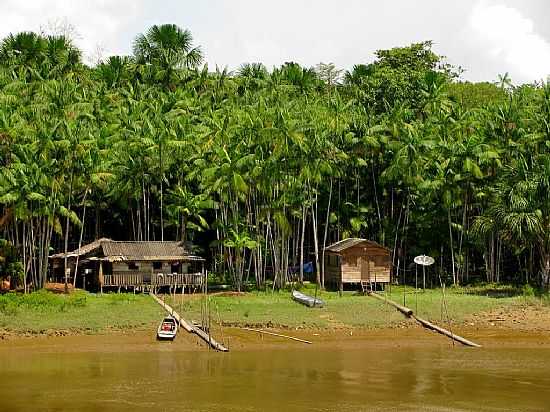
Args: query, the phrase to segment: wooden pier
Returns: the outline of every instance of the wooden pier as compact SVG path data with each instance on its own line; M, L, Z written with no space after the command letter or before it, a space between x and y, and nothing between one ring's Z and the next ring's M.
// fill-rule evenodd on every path
M181 317L173 308L164 302L157 296L152 292L151 295L155 301L169 313L187 332L196 334L208 344L212 348L222 352L227 352L230 350L224 346L213 338L207 333L201 329L195 326Z

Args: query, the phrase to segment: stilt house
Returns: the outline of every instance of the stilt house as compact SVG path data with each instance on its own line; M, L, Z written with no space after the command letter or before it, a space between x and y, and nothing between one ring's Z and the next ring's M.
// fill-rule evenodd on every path
M144 290L166 286L171 288L198 287L202 283L204 268L204 259L198 256L192 255L185 247L183 242L135 241L114 241L110 239L102 238L73 251L67 253L67 272L70 282L74 282L77 287L93 290L101 290L105 288L123 288L133 290L139 289ZM65 253L58 253L50 257L50 270L51 280L60 282L64 282Z
M357 238L348 238L335 243L325 248L325 282L343 290L345 284L354 284L361 285L364 290L379 284L383 285L390 282L391 261L389 249L373 241Z

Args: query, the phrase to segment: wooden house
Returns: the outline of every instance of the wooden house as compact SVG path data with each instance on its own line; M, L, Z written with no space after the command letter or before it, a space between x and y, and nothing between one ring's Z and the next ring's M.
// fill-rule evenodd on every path
M106 238L102 238L73 251L67 253L67 274L71 282L75 281L77 287L86 289L99 290L107 288L147 290L152 288L169 287L174 290L181 287L182 292L185 287L197 287L202 284L204 268L204 258L190 254L182 242L138 241L115 241ZM58 253L50 257L50 273L53 281L64 282L65 253Z
M384 285L390 282L391 262L390 253L389 249L373 241L357 238L348 238L335 243L325 248L325 282L337 287L342 291L345 284L354 284L361 285L364 290L375 287L380 284Z

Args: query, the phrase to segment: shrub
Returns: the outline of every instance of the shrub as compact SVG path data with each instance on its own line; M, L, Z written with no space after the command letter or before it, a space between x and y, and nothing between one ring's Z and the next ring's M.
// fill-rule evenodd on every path
M535 290L531 285L527 284L525 284L522 288L522 295L525 297L531 297L535 296Z

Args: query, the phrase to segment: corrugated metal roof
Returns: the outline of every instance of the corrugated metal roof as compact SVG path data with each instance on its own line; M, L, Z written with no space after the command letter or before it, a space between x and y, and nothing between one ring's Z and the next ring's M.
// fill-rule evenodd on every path
M365 239L359 238L347 238L333 244L325 248L325 251L329 252L338 253L342 252L342 251L358 245L363 244L368 245L373 247L377 247L385 250L389 250L389 249L381 245L376 242Z

